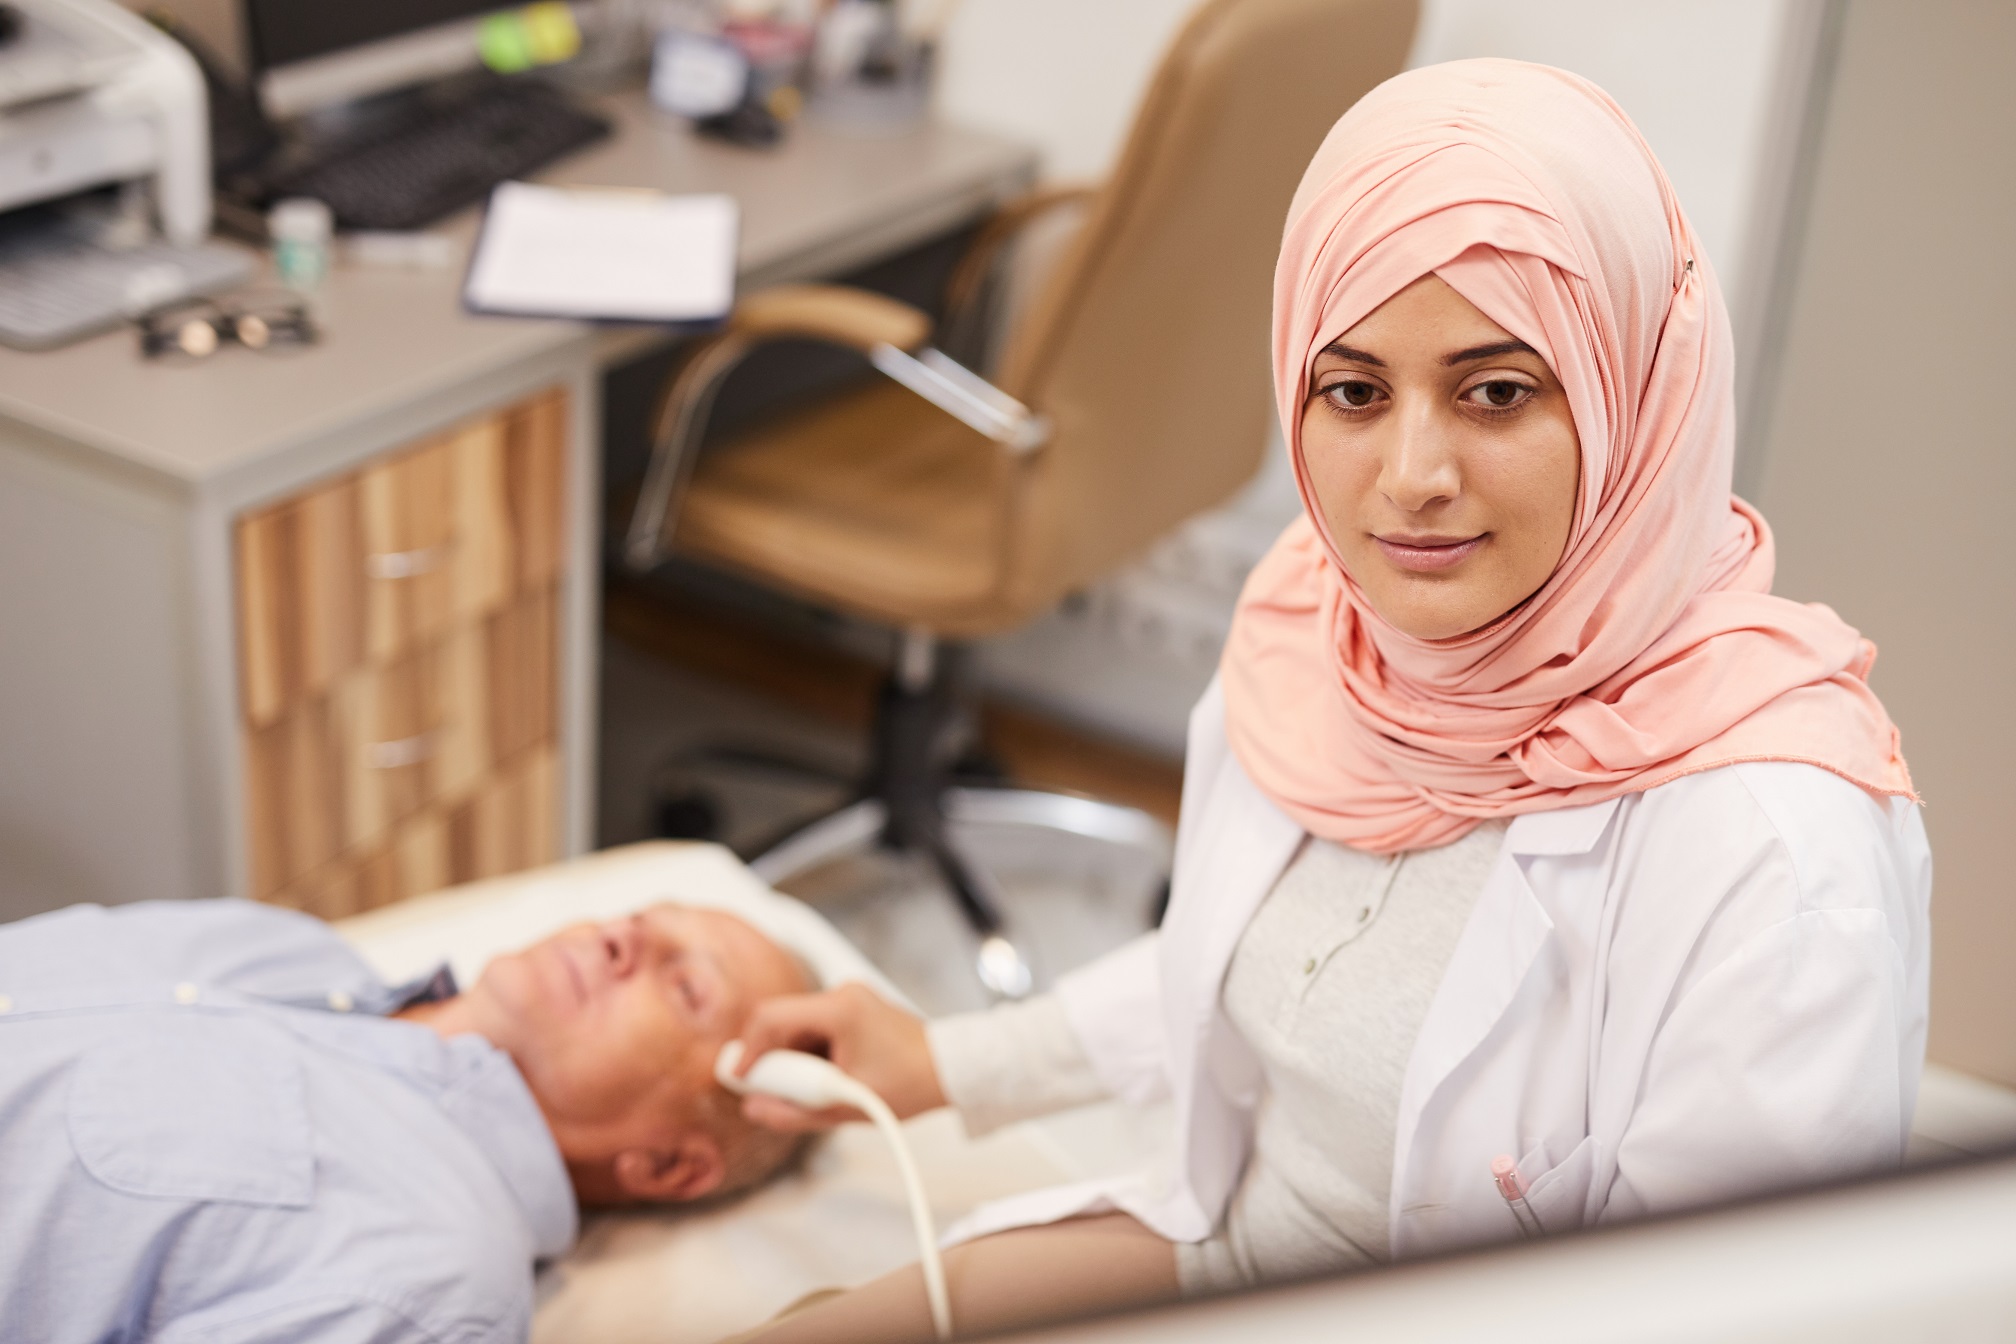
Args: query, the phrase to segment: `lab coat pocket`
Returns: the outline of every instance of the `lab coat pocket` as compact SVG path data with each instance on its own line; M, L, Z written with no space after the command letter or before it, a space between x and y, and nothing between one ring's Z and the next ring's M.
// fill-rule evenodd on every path
M1602 1147L1594 1136L1582 1138L1563 1160L1535 1176L1528 1174L1544 1160L1545 1146L1520 1161L1519 1170L1526 1179L1526 1202L1544 1232L1552 1234L1581 1228L1586 1221L1589 1198Z
M68 1130L79 1163L100 1183L122 1193L144 1197L305 1208L313 1197L314 1162L303 1075L287 1040L266 1024L242 1015L192 1009L154 1020L90 1050L78 1061L69 1083Z

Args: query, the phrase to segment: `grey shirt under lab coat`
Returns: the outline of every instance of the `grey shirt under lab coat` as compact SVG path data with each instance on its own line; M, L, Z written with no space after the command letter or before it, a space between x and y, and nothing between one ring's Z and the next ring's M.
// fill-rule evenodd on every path
M1226 1015L1260 1061L1267 1083L1248 1165L1218 1227L1201 1243L1177 1243L1177 1266L1184 1293L1193 1296L1382 1262L1388 1258L1388 1204L1401 1083L1417 1034L1503 840L1505 823L1494 821L1443 847L1388 857L1372 856L1320 840L1307 839L1241 937L1221 990ZM1059 1004L1047 997L1019 1007L946 1019L931 1026L932 1045L947 1095L971 1132L1096 1098L1103 1092Z

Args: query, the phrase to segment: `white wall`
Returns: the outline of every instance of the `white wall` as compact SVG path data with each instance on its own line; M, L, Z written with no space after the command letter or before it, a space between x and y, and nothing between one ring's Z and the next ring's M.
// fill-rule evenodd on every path
M1193 6L1195 0L964 0L953 14L943 45L938 107L945 116L976 126L992 128L1036 143L1044 149L1046 174L1057 181L1096 178L1106 171L1123 140L1135 108L1162 51Z
M1798 0L1425 0L1411 65L1491 55L1551 63L1591 78L1617 98L1659 155L1734 303L1756 268L1751 221L1774 188L1774 135L1783 130L1776 106L1788 35L1797 41L1813 5ZM1046 175L1057 180L1097 178L1112 164L1160 54L1193 6L1190 0L968 0L955 11L944 44L939 107L947 117L1032 140L1044 150Z
M1439 0L1427 0L1413 55L1414 65L1481 56L1505 56L1559 66L1589 78L1616 97L1658 155L1731 298L1744 290L1747 226L1773 129L1769 122L1784 30L1796 7L1787 0Z
M2016 423L2009 414L2008 352L2016 346L2016 258L2008 244L2016 207L2016 87L2008 66L2016 45L2016 6L2005 0L1851 0L1818 161L1813 200L1785 324L1786 341L1757 497L1777 533L1779 593L1829 604L1881 647L1871 682L1900 728L1935 854L1931 1057L2016 1087L2016 891L2009 845L2016 787L2007 763L2016 753L2016 566L2009 557L2009 511L2016 498Z

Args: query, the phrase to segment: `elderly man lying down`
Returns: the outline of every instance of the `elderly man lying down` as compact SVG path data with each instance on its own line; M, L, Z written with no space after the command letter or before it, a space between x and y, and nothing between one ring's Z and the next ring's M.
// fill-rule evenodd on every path
M490 965L465 993L444 970L416 983L387 987L319 920L274 908L220 901L72 908L0 927L0 1338L43 1341L483 1341L524 1339L530 1324L533 1262L562 1253L576 1236L577 1205L696 1200L757 1183L790 1155L791 1142L750 1126L711 1076L714 1057L760 999L810 988L805 969L746 923L722 912L661 904L624 918L572 927Z

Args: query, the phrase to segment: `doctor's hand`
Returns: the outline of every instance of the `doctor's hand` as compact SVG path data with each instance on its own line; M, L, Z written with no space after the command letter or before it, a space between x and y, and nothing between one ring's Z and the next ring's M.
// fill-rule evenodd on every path
M773 1049L792 1049L823 1056L881 1096L900 1119L947 1104L930 1051L923 1020L891 1004L863 984L850 983L828 992L777 997L758 1003L740 1033L744 1048L742 1074L763 1054ZM754 1094L743 1099L744 1116L769 1129L792 1133L821 1130L864 1117L848 1106L809 1111L776 1097Z

